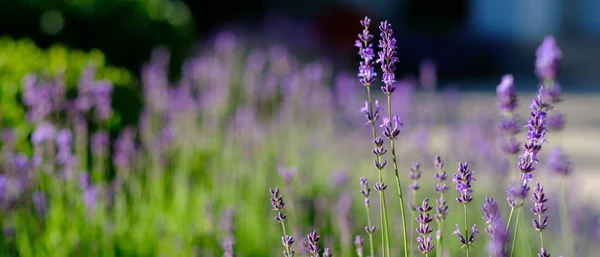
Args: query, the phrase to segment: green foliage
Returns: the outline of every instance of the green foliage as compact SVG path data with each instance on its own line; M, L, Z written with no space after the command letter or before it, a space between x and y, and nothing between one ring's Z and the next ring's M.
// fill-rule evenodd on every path
M63 75L68 90L73 91L76 87L82 71L89 65L96 67L98 78L105 78L113 81L117 91L123 92L132 89L137 79L127 70L107 65L105 58L102 52L95 50L86 53L78 50L71 50L61 45L55 45L47 49L40 49L29 39L14 40L8 37L1 37L0 42L0 117L2 127L15 127L18 142L22 142L31 132L31 128L26 121L26 111L21 102L22 80L28 73L46 74L52 76ZM117 110L117 119L112 122L119 123Z

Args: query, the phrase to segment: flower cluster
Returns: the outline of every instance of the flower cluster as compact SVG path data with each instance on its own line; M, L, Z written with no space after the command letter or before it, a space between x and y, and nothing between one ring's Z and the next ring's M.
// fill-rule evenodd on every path
M475 180L474 175L474 171L469 170L467 161L464 163L459 163L458 172L454 174L453 182L456 183L456 191L460 193L460 197L456 198L457 201L464 204L468 204L473 199L471 195L472 191L471 186L472 181Z
M380 36L381 38L379 41L379 48L382 50L378 52L378 57L377 62L381 64L381 68L383 72L382 79L384 85L381 90L387 95L391 95L395 90L395 76L394 72L396 68L395 64L398 60L396 53L397 46L396 45L396 40L393 35L392 25L386 21L382 21L379 27L381 32Z
M416 209L419 214L415 219L419 223L419 227L415 229L419 235L416 240L419 242L418 250L425 254L426 254L432 251L435 245L431 242L433 238L430 234L434 230L430 226L430 224L433 219L428 212L432 210L432 208L429 204L428 198L425 198L423 201L421 206L417 206Z
M358 34L358 38L355 42L355 46L359 49L358 53L362 59L359 65L359 71L358 76L360 77L360 81L365 87L369 87L375 83L375 78L377 75L374 69L374 64L373 60L375 56L372 43L369 42L373 40L373 35L369 33L369 28L371 24L371 19L367 17L360 21L360 22L363 27L362 33Z
M533 220L533 225L536 230L541 232L547 227L548 223L548 216L542 217L544 215L548 208L545 203L549 200L545 197L544 188L538 182L534 188L533 195L531 199L535 205L531 209L532 213L537 216L537 220L535 217Z
M318 244L319 240L320 240L320 236L318 235L316 230L314 230L314 231L308 234L307 237L308 244L307 249L307 251L313 255L314 257L318 257L319 256L319 252L321 248Z
M437 222L442 222L446 217L448 213L448 207L443 195L448 190L448 186L445 182L447 178L447 173L443 170L444 164L440 156L435 156L434 161L434 166L437 171L435 175L436 184L435 187L435 192L439 193L439 197L436 201L436 209L435 218Z
M534 164L538 163L537 155L546 139L546 134L547 130L546 126L547 122L547 111L551 108L551 104L545 96L544 97L546 89L540 88L537 97L532 100L530 116L527 121L527 126L528 131L526 135L526 141L523 145L524 148L522 153L519 158L518 166L522 173L522 181L528 181L532 178L531 174L535 169Z

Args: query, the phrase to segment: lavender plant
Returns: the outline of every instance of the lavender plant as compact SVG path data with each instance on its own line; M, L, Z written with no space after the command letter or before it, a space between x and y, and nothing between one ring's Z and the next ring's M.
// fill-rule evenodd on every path
M370 190L369 183L367 179L361 176L360 181L361 193L364 198L364 204L366 209L367 217L367 226L365 226L365 231L368 235L369 238L370 256L374 256L373 234L375 231L375 227L372 223L370 215L370 199L369 201ZM362 253L362 240L357 240L361 237L357 236L355 242L356 247L357 245L357 253L359 248L356 242L360 242L360 248Z
M418 212L418 216L414 219L419 223L419 227L415 229L419 235L415 241L419 242L418 250L426 256L428 256L430 252L432 252L434 248L434 244L432 243L433 237L430 235L433 230L429 225L433 220L428 212L434 208L429 205L429 198L425 198L421 206L417 206L416 209Z
M283 196L279 195L279 188L276 186L275 190L269 189L271 196L271 202L273 209L277 211L277 216L276 214L275 220L281 224L283 232L283 236L281 238L282 243L285 248L283 255L285 257L293 257L295 253L291 247L294 242L294 238L286 232L285 225L285 220L287 215L282 213L284 206ZM316 237L318 243L318 236L316 236L316 230L314 233Z
M471 186L472 181L475 180L473 170L469 170L467 161L464 163L459 163L458 172L454 174L453 181L456 185L456 191L460 193L460 196L456 199L459 203L463 204L464 214L464 237L462 234L457 223L456 226L457 230L452 233L458 236L461 243L466 249L467 256L470 256L470 247L473 243L475 239L475 235L479 232L475 227L475 224L472 225L471 230L471 235L467 229L468 225L468 215L467 204L471 202L474 199L471 195L472 191Z
M436 183L435 188L435 192L439 194L439 196L436 200L436 212L434 216L436 221L438 225L436 232L437 245L437 249L436 256L441 256L443 248L442 244L443 242L444 222L448 213L448 207L446 201L444 197L444 193L449 189L446 183L447 175L446 171L443 170L444 164L440 156L435 156L434 161L434 166L437 171L435 175L435 179Z

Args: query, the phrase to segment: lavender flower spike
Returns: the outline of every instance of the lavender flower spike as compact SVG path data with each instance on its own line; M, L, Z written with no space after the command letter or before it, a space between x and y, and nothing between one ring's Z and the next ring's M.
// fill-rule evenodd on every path
M308 241L308 245L307 248L308 252L312 254L312 256L317 257L319 256L320 246L318 245L319 239L320 241L320 236L318 235L316 230L314 230L314 231L308 234L307 237Z
M474 171L469 170L467 161L464 163L459 163L459 167L458 172L454 174L453 182L456 183L456 191L460 193L460 197L456 198L457 201L464 204L468 204L473 199L471 195L472 191L471 186L472 181L475 180L474 175Z
M533 218L533 225L535 229L541 233L547 227L548 223L548 216L542 217L544 215L548 208L545 203L549 200L545 197L544 188L538 182L534 188L533 195L531 199L534 203L534 207L531 210L533 214L537 216L537 219ZM542 244L543 246L543 241Z
M356 40L355 45L359 50L358 54L359 54L362 60L359 65L359 70L358 77L360 78L360 82L366 87L369 87L375 83L375 78L377 75L374 69L374 64L373 60L375 57L373 50L373 46L371 42L373 39L373 35L369 33L369 29L371 22L371 18L366 17L360 22L363 27L362 32L358 36L359 40Z
M416 207L416 209L419 213L415 219L419 223L419 227L415 229L419 235L416 240L419 242L418 250L422 252L423 254L427 254L433 251L434 246L431 242L433 238L430 234L434 231L429 225L433 219L428 212L433 209L429 204L428 198L425 198L421 206Z
M295 252L290 249L295 239L290 235L288 235L286 231L285 224L286 214L283 214L282 211L284 207L284 203L283 198L279 193L280 192L278 187L276 187L275 190L269 189L271 196L271 202L273 209L277 211L277 214L275 218L277 222L278 222L282 225L283 235L281 238L282 243L285 248L283 253L284 257L294 257Z
M458 224L456 224L456 229L453 233L453 234L458 236L460 241L463 246L465 246L469 245L473 243L475 239L475 235L479 233L479 230L476 229L476 224L473 224L471 228L471 231L470 236L466 237L463 236L460 231Z
M573 170L572 164L571 162L566 155L565 156L560 148L554 148L550 153L548 159L549 159L549 163L550 171L556 175L567 176L571 174Z
M382 21L379 27L381 31L379 43L379 48L382 50L378 52L378 56L377 63L381 63L381 68L383 72L382 79L384 83L382 90L386 95L391 95L395 90L395 76L394 72L396 68L395 63L399 61L396 55L396 40L393 35L392 25L386 21Z
M536 74L541 80L555 79L559 71L560 66L560 62L562 58L562 52L558 46L557 46L555 38L551 35L547 35L544 39L541 45L537 48L536 53L535 70Z

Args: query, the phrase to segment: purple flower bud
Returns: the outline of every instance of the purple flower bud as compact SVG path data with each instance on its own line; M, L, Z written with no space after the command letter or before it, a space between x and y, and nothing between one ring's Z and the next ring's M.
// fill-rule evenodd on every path
M51 124L46 122L42 122L42 123L38 125L36 129L33 133L31 137L32 144L37 145L39 145L46 141L53 140L55 135L56 131L55 127Z
M548 34L544 39L541 45L537 48L536 52L535 71L538 77L543 80L546 79L554 79L557 75L559 71L560 62L562 58L562 53L560 49L557 45L554 37Z
M503 76L499 85L497 86L496 91L498 100L497 101L498 108L505 114L509 115L513 113L517 106L517 102L516 89L514 83L514 79L511 73Z
M309 253L310 253L314 256L317 257L321 248L318 244L319 240L320 240L320 236L318 235L316 230L315 230L307 235L308 243L307 249Z
M549 165L551 172L558 175L567 176L571 174L573 169L571 161L569 160L567 156L563 154L562 150L559 148L554 148L550 153L549 158L548 156L549 161Z
M363 255L363 249L364 241L360 235L358 235L355 237L354 244L356 248L356 252L359 257L362 257Z
M458 172L454 174L453 182L456 183L456 191L460 193L460 197L456 198L458 202L465 204L469 203L473 199L471 195L472 192L471 188L471 184L474 179L474 171L469 170L467 161L464 163L459 163Z
M100 156L106 154L108 150L109 142L109 136L107 132L103 130L97 132L92 135L90 140L91 142L91 147L92 153L96 156Z

